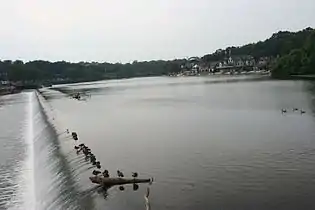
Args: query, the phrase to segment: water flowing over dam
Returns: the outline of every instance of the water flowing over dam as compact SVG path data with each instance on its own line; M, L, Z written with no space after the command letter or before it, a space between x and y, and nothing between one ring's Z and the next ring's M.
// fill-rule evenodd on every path
M49 113L44 107L44 101L38 93L34 91L32 92L22 93L19 97L24 106L24 120L19 130L23 135L17 137L19 142L12 146L20 148L18 155L23 155L24 159L16 165L10 166L14 169L7 169L6 175L9 177L14 173L15 184L9 185L14 181L7 178L2 174L0 178L6 180L8 186L1 190L1 193L8 191L8 196L3 196L1 204L4 208L13 209L36 209L40 210L47 209L86 209L83 205L92 205L86 194L82 197L83 193L79 192L80 188L79 183L75 180L74 175L78 167L77 163L69 163L70 153L67 157L67 147L62 152L62 147L59 141L57 131L49 121Z

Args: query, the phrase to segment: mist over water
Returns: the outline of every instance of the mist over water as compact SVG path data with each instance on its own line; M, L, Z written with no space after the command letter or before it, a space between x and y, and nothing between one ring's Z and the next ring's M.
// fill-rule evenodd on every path
M315 170L313 166L315 158L314 105L315 93L314 84L302 81L276 81L257 78L242 77L196 78L172 78L164 77L105 81L90 83L57 86L50 89L42 89L38 92L27 92L0 98L1 147L5 148L0 154L0 209L145 209L143 197L146 191L147 185L140 185L139 191L133 191L132 186L126 186L125 191L119 191L117 187L110 188L105 196L88 179L92 171L89 164L73 150L74 142L64 133L66 129L78 132L79 143L86 142L102 165L102 169L108 169L112 176L116 175L116 170L122 170L128 178L136 170L142 178L154 177L155 181L150 188L150 200L152 209L234 209L269 209L274 210L315 209L312 198L315 187ZM85 92L89 96L78 102L68 96L75 91ZM296 107L305 110L305 115L292 109ZM284 107L289 111L284 114L280 112Z

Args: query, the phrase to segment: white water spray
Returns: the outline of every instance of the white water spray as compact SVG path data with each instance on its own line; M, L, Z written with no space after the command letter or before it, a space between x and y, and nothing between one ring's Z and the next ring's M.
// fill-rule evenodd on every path
M35 183L34 166L35 162L34 157L34 137L33 116L33 106L34 92L30 92L32 93L29 93L27 111L27 122L26 139L25 137L27 148L27 153L28 155L26 161L25 179L27 183L27 189L24 196L25 198L25 205L27 209L34 210L36 209L36 202Z

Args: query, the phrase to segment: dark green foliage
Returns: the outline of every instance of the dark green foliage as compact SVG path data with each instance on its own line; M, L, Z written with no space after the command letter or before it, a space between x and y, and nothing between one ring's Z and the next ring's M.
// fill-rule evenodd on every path
M203 56L202 59L205 62L209 62L221 60L225 58L226 54L230 51L232 56L233 55L239 56L244 55L250 55L257 59L261 57L273 57L282 56L290 53L292 49L296 49L301 47L309 36L314 30L312 28L308 28L298 32L281 31L272 35L269 39L255 43L246 45L241 47L229 47L224 50L218 50L214 53Z
M171 72L179 72L181 64L185 63L185 60L161 61L138 62L136 61L132 63L122 64L118 63L114 64L106 63L87 63L83 62L77 63L71 63L63 61L57 62L40 61L33 61L25 63L21 61L0 61L0 80L5 79L12 81L31 81L42 82L49 81L53 83L89 81L105 79L112 79L136 77L165 75Z
M268 57L273 57L282 56L288 54L292 49L296 49L303 45L303 44L305 40L313 30L314 29L308 28L307 29L294 33L295 32L281 31L272 35L272 37L262 42L259 42L255 44L250 44L243 47L236 48L232 50L232 53L239 54L251 55L255 57L256 58L267 56Z
M273 68L273 76L279 78L288 77L292 75L300 75L315 74L315 30L310 30L307 37L306 37L301 41L300 46L296 46L295 49L291 49L289 53L279 57Z
M295 32L281 31L272 35L269 39L255 43L246 45L241 47L229 47L224 50L218 50L214 53L203 56L201 60L206 63L222 60L228 55L236 56L251 55L257 60L262 57L276 58L276 62L272 68L272 75L279 78L288 77L291 75L312 74L315 74L315 30L311 28L307 28L301 31Z

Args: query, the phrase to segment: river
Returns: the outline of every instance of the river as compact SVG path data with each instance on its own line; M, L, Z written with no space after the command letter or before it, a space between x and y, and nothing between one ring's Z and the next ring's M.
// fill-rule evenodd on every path
M145 209L144 197L146 190L150 188L150 201L151 209L189 210L193 209L248 210L293 210L298 209L311 210L315 209L313 194L315 190L315 169L313 165L315 158L315 85L306 81L281 81L255 77L241 76L237 77L189 77L175 78L169 77L141 78L63 85L42 89L38 92L32 91L0 97L0 144L3 151L0 154L0 209L87 209L134 210ZM66 129L78 132L79 143L83 142L90 147L102 165L102 169L108 169L113 177L120 169L128 178L135 170L141 178L154 177L153 185L140 184L138 190L134 191L132 186L126 186L123 192L117 187L110 188L107 192L95 188L88 178L93 170L82 155L78 156L73 148L76 143L65 133ZM79 101L68 96L75 91L84 92L89 96ZM304 115L298 111L292 111L294 107L305 110ZM287 109L286 113L280 112L283 108Z

